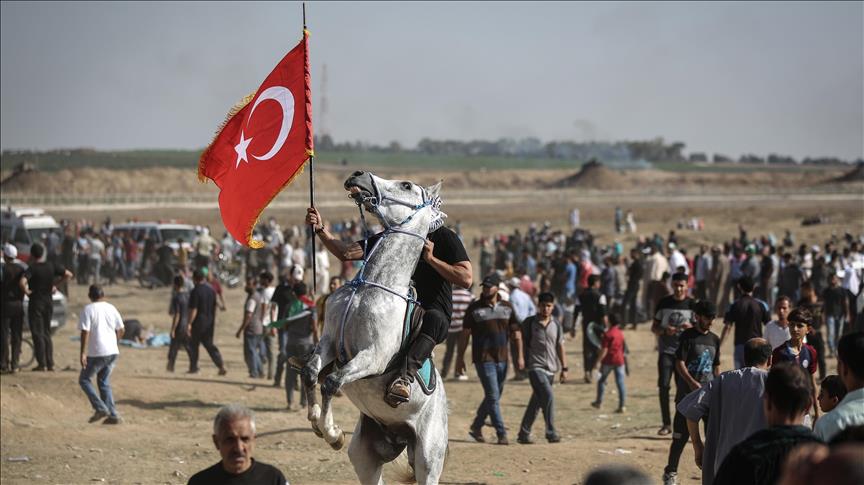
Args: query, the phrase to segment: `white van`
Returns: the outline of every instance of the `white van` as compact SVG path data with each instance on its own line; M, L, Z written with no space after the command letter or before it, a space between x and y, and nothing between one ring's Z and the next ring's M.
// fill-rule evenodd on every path
M183 239L183 247L187 249L191 249L191 244L199 236L195 226L186 224L153 222L138 222L114 225L114 234L131 235L133 240L137 241L141 238L148 236L154 241L157 247L165 242L175 251L179 249L177 242L178 239Z
M0 211L0 241L13 243L18 249L19 259L25 262L29 261L31 245L36 242L44 243L50 233L57 233L58 239L62 239L62 232L60 226L52 216L45 214L44 210L37 208L10 208Z

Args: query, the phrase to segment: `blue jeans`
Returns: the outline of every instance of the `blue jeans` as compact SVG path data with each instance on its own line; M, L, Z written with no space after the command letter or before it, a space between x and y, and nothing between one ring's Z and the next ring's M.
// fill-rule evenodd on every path
M96 357L87 356L87 365L81 372L79 378L79 383L82 389L90 401L95 411L101 411L106 413L113 417L117 416L115 405L109 380L112 371L118 358L118 354ZM97 383L99 390L99 394L96 393L91 381L95 374L97 377Z
M839 337L842 333L845 321L845 316L838 316L826 315L826 323L828 334L828 346L832 356L836 351L836 346Z
M545 423L545 437L549 439L557 436L554 424L554 398L552 385L554 380L554 375L551 375L539 369L531 369L527 372L532 389L532 394L522 420L519 433L519 437L528 437L531 433L531 429L539 411L542 409Z
M501 412L499 403L505 382L507 370L507 362L488 362L484 363L475 363L475 369L483 387L484 393L484 398L477 410L476 416L471 426L473 430L480 430L484 424L487 416L489 416L498 436L505 436L506 432Z
M262 358L261 360L262 342L263 336L244 333L244 359L251 377L256 378L262 376Z
M733 357L734 369L741 369L745 367L744 358L744 344L734 344Z
M596 403L602 403L604 393L605 389L606 381L610 373L614 370L616 383L619 395L619 408L623 408L625 405L626 392L625 383L625 371L626 367L624 365L616 366L602 364L600 371L601 375L597 383L597 394Z

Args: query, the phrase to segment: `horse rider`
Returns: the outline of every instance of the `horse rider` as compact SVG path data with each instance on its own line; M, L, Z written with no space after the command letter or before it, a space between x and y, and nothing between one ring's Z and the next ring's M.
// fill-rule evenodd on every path
M410 389L413 376L425 360L430 357L434 347L446 339L452 314L452 284L465 288L471 287L473 270L466 251L459 237L450 229L443 225L427 235L422 255L414 271L412 278L415 284L420 305L425 311L419 335L413 341L407 353L407 372L404 377L400 372L388 388L386 400L393 407L410 399ZM312 227L323 243L327 250L342 261L363 259L364 253L362 241L348 242L341 241L327 230L318 211L310 206L307 210L306 223ZM378 241L377 235L373 235L368 241Z

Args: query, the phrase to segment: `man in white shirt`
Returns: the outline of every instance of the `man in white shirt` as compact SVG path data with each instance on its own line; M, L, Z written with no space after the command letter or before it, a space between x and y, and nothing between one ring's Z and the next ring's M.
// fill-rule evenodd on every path
M117 413L109 379L119 355L118 340L125 330L122 318L115 306L106 301L101 286L91 285L88 293L91 303L85 306L80 315L78 328L81 332L80 361L82 368L78 382L94 408L94 414L88 421L92 423L106 418L103 424L120 424L122 420ZM98 396L91 381L96 374L99 391Z
M775 349L790 339L789 323L787 319L791 309L791 301L789 297L784 295L779 297L775 305L775 310L778 316L777 320L773 320L765 325L764 332L764 336L773 349Z

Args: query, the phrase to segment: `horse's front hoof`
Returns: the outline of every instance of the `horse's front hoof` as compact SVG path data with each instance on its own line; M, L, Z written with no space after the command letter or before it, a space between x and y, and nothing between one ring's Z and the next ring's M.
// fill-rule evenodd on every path
M334 450L338 451L342 449L344 445L345 441L345 436L344 432L340 432L340 434L337 440L332 443L330 443L330 445Z
M340 386L339 380L333 375L329 375L324 381L321 385L322 393L327 396L332 396L336 394L339 390Z

